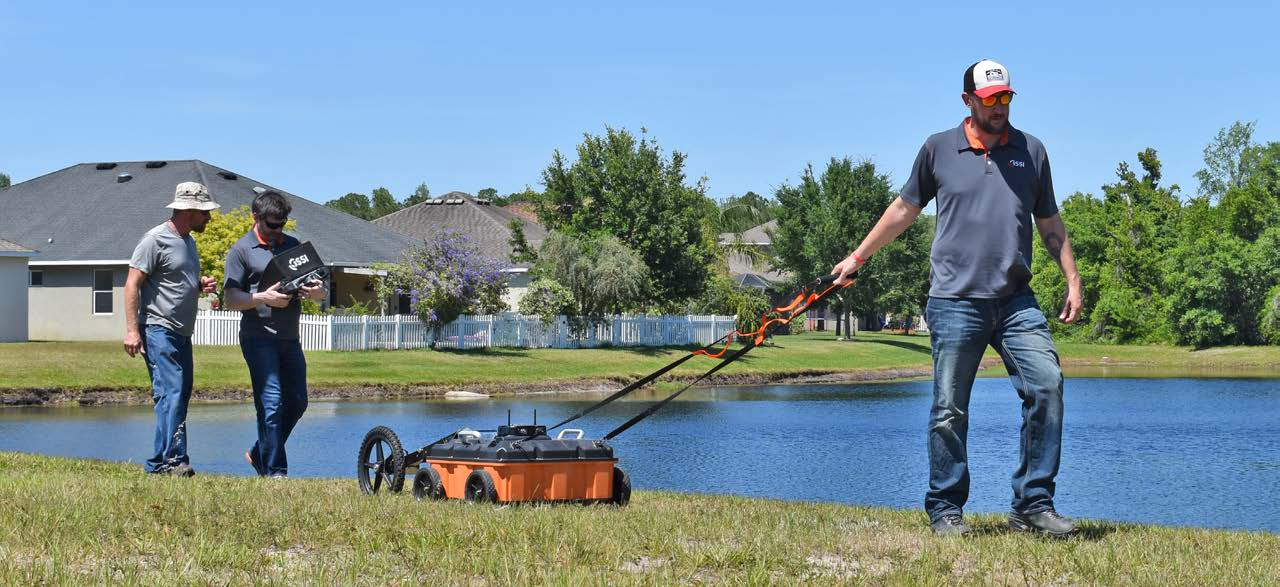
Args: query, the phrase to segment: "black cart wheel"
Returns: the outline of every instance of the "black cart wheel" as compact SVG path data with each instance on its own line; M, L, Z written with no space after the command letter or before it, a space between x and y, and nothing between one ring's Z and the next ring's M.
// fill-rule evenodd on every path
M628 474L620 468L615 466L613 469L612 489L613 493L609 503L619 506L626 506L629 502L631 495L631 483Z
M441 477L429 463L423 462L413 479L412 493L415 498L420 501L424 499L441 499L446 498Z
M465 499L469 501L493 503L497 501L497 494L495 485L493 480L489 473L483 470L475 470L468 477L465 485L466 489Z
M392 492L401 492L405 475L404 458L405 454L398 436L390 428L379 426L370 430L366 435L360 447L357 468L357 475L361 491L368 495L374 495L383 487Z

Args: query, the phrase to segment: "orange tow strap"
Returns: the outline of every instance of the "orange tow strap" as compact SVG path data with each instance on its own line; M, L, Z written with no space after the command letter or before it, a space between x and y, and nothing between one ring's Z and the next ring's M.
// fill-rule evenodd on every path
M763 343L767 329L774 324L787 325L796 317L809 309L816 302L824 298L834 290L845 288L853 284L852 280L840 286L832 284L820 293L802 291L789 305L775 308L761 316L761 324L758 329L748 332L743 332L736 330L728 335L723 348L714 354L703 348L692 352L693 355L701 355L716 359L724 356L735 338L748 339L754 339L754 344L759 345ZM785 317L768 318L768 313L787 313Z

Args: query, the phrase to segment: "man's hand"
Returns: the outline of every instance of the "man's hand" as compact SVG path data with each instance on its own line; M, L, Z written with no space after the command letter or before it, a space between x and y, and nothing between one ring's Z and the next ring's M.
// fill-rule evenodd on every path
M837 286L842 286L850 281L849 276L863 264L859 262L856 252L852 253L839 263L833 267L830 273L833 275L839 275L839 278L833 284Z
M308 299L317 300L323 299L327 292L323 286L323 281L318 280L314 280L308 282L300 288L301 294Z
M142 340L139 332L135 330L131 330L126 332L123 343L125 352L131 357L135 357L140 352L142 352Z
M1073 283L1068 285L1067 293L1062 310L1059 315L1059 319L1068 324L1074 323L1080 316L1083 307L1081 285L1078 283Z
M253 295L255 303L263 304L275 308L286 308L292 300L292 296L279 292L280 283L276 283L266 290Z
M210 276L201 276L200 278L201 292L206 294L214 292L216 283L214 278Z

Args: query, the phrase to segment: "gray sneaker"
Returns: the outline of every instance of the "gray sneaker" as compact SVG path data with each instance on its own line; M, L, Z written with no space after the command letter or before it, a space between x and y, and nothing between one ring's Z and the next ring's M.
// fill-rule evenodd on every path
M1059 514L1052 509L1030 514L1011 512L1008 517L1008 526L1012 531L1036 533L1058 538L1065 538L1073 535L1079 530L1073 521Z
M194 469L187 463L181 463L167 470L168 475L183 477L191 477L195 475Z
M950 514L945 514L937 520L931 522L931 528L934 534L940 536L962 536L971 532L971 529L964 520L961 514L954 513Z

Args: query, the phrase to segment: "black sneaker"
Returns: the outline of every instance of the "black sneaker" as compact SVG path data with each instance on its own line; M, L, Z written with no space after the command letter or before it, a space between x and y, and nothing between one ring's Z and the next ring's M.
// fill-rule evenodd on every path
M182 477L191 477L195 475L194 469L187 463L181 463L167 470L168 475Z
M971 529L964 520L961 514L955 513L946 514L931 523L931 528L934 534L940 536L962 536L971 532Z
M1011 512L1008 517L1008 526L1012 531L1034 533L1041 534L1057 538L1065 538L1073 535L1079 530L1073 521L1059 514L1052 509L1030 514Z

